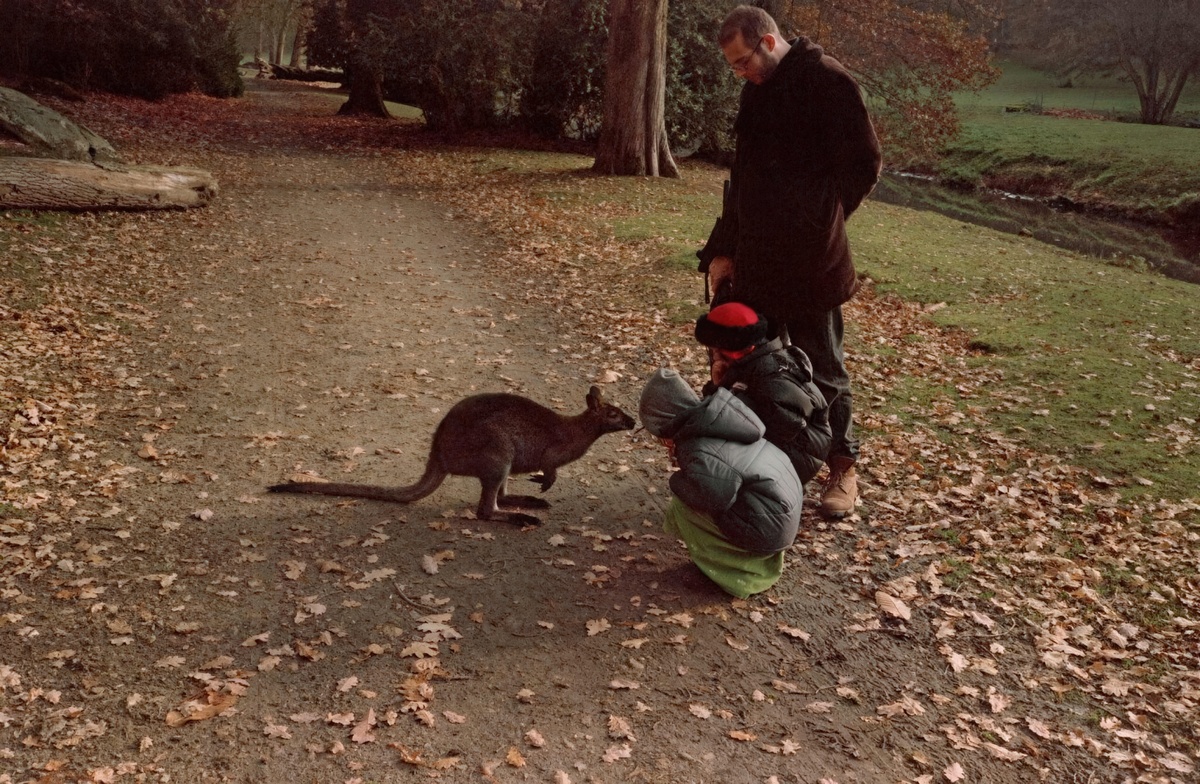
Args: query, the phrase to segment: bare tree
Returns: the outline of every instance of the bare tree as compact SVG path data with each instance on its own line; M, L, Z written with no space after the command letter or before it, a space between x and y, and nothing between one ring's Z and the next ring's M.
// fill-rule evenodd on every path
M1055 60L1061 73L1121 73L1128 79L1138 93L1141 121L1148 124L1161 124L1169 121L1189 78L1200 75L1200 0L1060 0L1054 3L1034 6L1035 12L1025 19L1024 40L1046 44L1045 49Z
M679 177L678 170L671 154L666 134L665 111L667 0L610 0L603 116L600 136L593 170L603 174Z
M273 64L283 64L285 50L290 33L298 37L312 15L312 0L238 0L234 6L236 19L243 30L252 31L255 36L255 58L265 56ZM293 43L292 65L298 65L296 52Z

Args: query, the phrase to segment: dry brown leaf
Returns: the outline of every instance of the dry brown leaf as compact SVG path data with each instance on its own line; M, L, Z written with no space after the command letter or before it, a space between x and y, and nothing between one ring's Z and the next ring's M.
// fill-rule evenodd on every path
M903 601L883 591L876 591L875 596L876 604L885 612L890 615L908 621L911 617L911 611Z
M535 748L540 748L544 747L546 743L545 739L538 730L535 728L526 732L524 737L529 745Z
M376 725L376 720L373 708L369 708L367 714L362 721L355 725L352 731L351 739L354 743L361 744L374 742L376 738L372 728Z
M237 695L220 692L207 692L201 697L187 701L168 713L166 717L167 726L179 727L190 722L205 720L217 716L233 707L238 699Z
M400 652L400 657L428 658L438 656L438 646L433 643L421 641L411 643L403 648Z
M965 777L965 771L959 763L955 762L943 770L943 774L948 782L957 782L961 780Z
M622 717L610 715L608 721L608 732L610 737L614 739L624 739L632 741L636 741L630 724L628 720Z
M505 762L511 767L518 768L523 767L527 764L525 759L519 751L519 750L514 747L510 747L505 758Z
M609 621L604 618L589 620L586 622L587 636L594 636L610 629L611 625Z
M732 739L743 742L751 742L757 739L757 736L753 733L741 730L730 730L727 734Z
M799 628L790 626L784 623L779 623L776 628L781 632L791 637L805 641L809 640L811 635L805 631Z
M604 753L602 757L603 762L611 764L618 760L632 757L632 748L626 743L619 746L614 745L608 748Z
M1011 750L990 742L984 742L983 745L993 757L1006 761L1017 761L1028 756L1027 754Z

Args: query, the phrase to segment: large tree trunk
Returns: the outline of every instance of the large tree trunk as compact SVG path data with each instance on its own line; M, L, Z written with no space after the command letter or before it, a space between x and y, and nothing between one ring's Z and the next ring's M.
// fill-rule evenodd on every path
M84 162L0 156L0 210L13 208L67 210L126 209L136 210L204 206L216 196L218 186L211 174L202 170L177 167L98 165Z
M381 77L376 71L360 59L348 66L346 76L349 87L348 100L338 109L338 114L343 115L362 114L386 118L391 116L385 105L382 95Z
M666 38L667 0L610 0L603 119L593 170L603 174L619 175L680 176L670 151L665 128Z
M299 21L295 28L293 36L289 62L288 65L292 68L302 68L302 60L304 37L304 26Z

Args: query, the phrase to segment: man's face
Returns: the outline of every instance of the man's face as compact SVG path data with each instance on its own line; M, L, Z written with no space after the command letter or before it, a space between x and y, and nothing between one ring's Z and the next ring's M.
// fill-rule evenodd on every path
M770 34L765 35L753 43L747 43L739 31L722 49L727 62L737 75L755 84L763 84L774 70L774 64L771 54L775 46L774 36Z

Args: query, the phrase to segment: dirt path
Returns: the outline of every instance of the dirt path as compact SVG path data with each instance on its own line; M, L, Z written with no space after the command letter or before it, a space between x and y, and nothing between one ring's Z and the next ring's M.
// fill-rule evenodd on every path
M1044 743L1031 716L1083 723L1086 705L1049 705L1022 689L1037 667L1019 620L995 628L952 608L916 615L908 625L880 615L872 587L890 579L939 580L871 564L873 550L891 546L854 519L831 527L810 518L779 587L749 601L733 601L707 583L657 527L668 475L662 453L636 434L607 435L583 459L562 469L541 527L524 529L472 520L478 483L452 478L434 496L409 506L263 494L265 486L301 472L363 483L406 484L420 474L432 428L453 402L476 391L515 391L572 414L582 409L588 385L603 380L597 349L577 331L573 314L529 308L529 294L548 281L505 265L500 247L448 208L393 185L405 154L321 152L319 143L272 144L262 117L289 110L276 93L255 93L240 108L238 132L209 139L199 156L224 184L219 204L200 214L102 217L107 243L88 251L87 232L46 255L92 259L121 331L114 354L86 365L108 381L75 396L95 407L78 449L78 499L64 489L6 521L0 544L7 565L0 676L0 781L396 781L413 779L582 782L890 782L973 781L1122 781L1070 742ZM952 673L935 646L957 620L965 673ZM632 412L645 360L605 389ZM199 720L169 727L169 719L199 709ZM65 356L61 372L85 373Z

